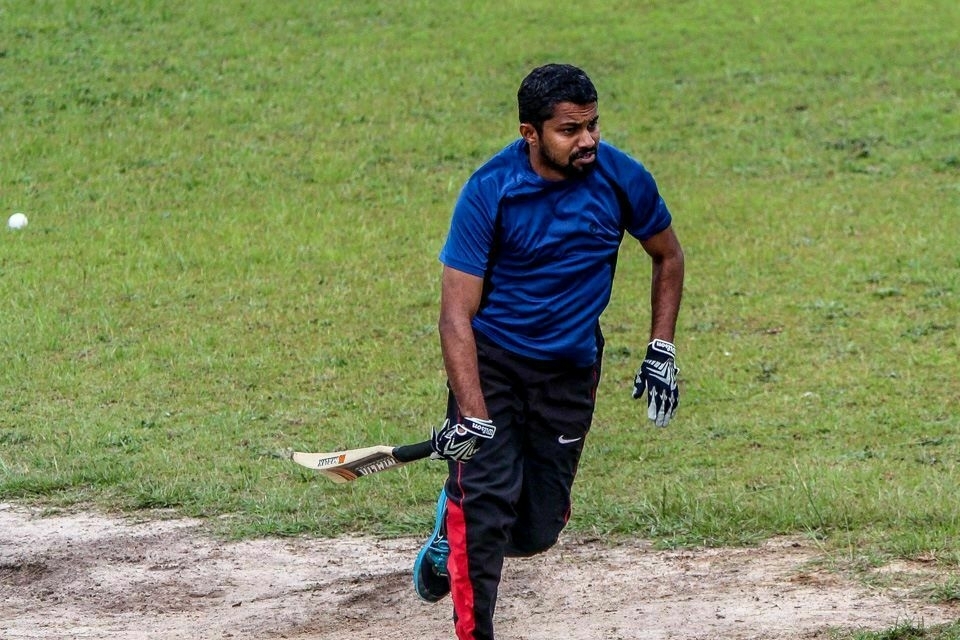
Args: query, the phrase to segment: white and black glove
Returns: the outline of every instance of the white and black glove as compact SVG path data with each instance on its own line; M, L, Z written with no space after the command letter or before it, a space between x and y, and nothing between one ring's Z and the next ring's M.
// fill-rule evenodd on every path
M460 424L453 424L447 418L438 430L435 426L432 430L431 445L436 457L461 462L465 462L473 457L483 442L494 437L496 428L491 420L469 417L464 417Z
M671 342L655 339L648 345L645 358L637 373L634 384L633 399L640 399L646 391L648 398L648 417L659 427L666 427L674 415L679 403L679 391L677 381L679 370L675 363L675 347Z

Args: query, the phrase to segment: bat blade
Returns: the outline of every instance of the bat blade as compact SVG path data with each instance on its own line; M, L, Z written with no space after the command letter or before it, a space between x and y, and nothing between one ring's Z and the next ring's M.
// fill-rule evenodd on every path
M336 483L345 483L353 481L362 476L370 475L401 466L412 461L428 457L431 451L429 441L412 445L393 447L382 445L342 451L322 453L292 452L292 460L302 466L315 470Z

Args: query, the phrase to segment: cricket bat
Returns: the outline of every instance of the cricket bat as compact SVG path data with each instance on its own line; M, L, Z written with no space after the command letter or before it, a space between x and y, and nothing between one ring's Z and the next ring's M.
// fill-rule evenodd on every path
M303 466L317 471L336 483L345 483L353 481L358 478L401 466L407 463L429 457L432 452L430 440L414 444L394 447L383 445L332 452L322 453L292 452L293 461Z

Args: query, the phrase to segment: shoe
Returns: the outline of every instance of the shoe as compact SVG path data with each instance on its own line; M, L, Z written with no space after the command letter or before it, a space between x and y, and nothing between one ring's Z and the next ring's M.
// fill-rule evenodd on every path
M449 555L449 545L446 535L445 519L447 508L447 498L445 490L441 490L437 504L434 530L430 537L421 549L416 559L413 570L414 589L421 599L428 602L436 602L440 600L450 592L449 576L447 570L447 562Z

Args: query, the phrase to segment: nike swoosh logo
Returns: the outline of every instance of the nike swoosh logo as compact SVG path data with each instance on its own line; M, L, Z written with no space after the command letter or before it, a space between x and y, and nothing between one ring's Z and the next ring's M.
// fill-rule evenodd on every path
M568 438L562 435L558 437L558 442L561 444L568 444L576 442L582 439L582 437L572 438Z

